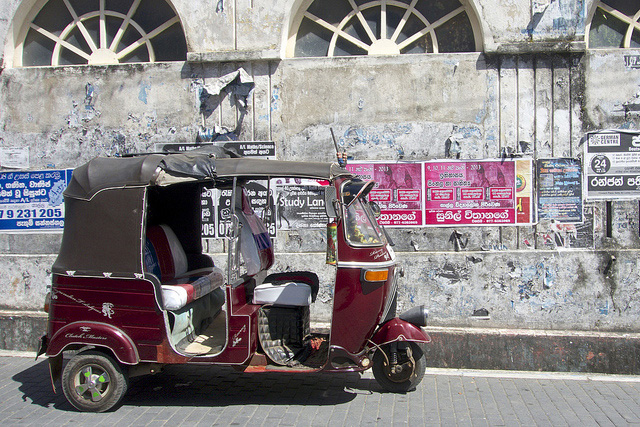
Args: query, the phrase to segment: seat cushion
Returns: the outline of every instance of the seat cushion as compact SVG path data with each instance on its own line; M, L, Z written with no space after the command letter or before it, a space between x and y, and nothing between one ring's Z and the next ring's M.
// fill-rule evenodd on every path
M253 304L269 304L283 306L309 306L311 303L311 287L305 283L290 282L282 284L264 283L258 286L254 289L253 300Z
M213 267L208 275L196 275L163 282L162 287L162 293L165 309L170 310L178 310L195 300L210 293L224 284L224 274L220 268Z
M179 240L171 228L166 225L149 226L146 233L145 251L144 258L146 272L147 271L155 275L163 281L170 280L183 275L187 272L188 266L187 256Z
M319 291L319 279L316 273L308 271L290 271L286 272L281 272L269 274L261 283L271 283L275 285L279 285L290 282L303 283L310 285L312 302L314 302Z

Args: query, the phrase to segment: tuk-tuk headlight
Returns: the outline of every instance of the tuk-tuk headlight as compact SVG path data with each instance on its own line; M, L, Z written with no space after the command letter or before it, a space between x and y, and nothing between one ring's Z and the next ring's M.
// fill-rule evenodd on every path
M424 305L420 305L409 310L401 314L399 318L415 325L420 326L427 326L428 312Z

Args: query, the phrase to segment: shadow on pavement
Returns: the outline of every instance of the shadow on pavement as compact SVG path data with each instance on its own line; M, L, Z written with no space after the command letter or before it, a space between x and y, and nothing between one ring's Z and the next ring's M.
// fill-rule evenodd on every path
M25 401L31 400L32 404L44 407L49 407L53 406L57 409L72 410L73 408L66 400L62 392L61 385L56 383L57 395L52 389L48 363L47 359L41 360L30 367L14 375L11 379L19 384L18 389L23 393L22 400Z
M201 406L205 407L236 406L251 404L294 405L331 405L345 403L355 399L357 395L379 393L383 391L373 378L363 378L357 373L284 373L280 372L260 373L240 373L229 367L213 366L171 365L158 374L130 378L129 389L122 403L123 406ZM22 399L44 407L52 406L61 410L74 410L64 397L60 383L56 384L57 394L53 392L49 376L48 362L44 360L13 376L13 380L19 383L19 389L23 394Z

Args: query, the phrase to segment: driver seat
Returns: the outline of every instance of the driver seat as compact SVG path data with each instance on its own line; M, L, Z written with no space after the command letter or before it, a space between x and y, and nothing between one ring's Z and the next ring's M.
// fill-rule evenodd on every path
M285 306L308 306L315 301L319 290L319 281L318 277L315 273L304 271L275 273L268 276L264 279L263 283L255 287L253 295L253 303L262 305L267 304Z

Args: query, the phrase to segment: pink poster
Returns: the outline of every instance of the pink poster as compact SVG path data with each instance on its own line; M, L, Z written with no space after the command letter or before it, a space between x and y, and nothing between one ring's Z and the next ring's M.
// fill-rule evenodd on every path
M424 225L422 213L422 178L421 163L358 163L354 162L347 165L348 170L364 180L376 180L376 185L369 195L369 200L374 201L381 207L381 213L378 222L384 225L393 227L420 226Z
M438 161L424 163L425 179L425 225L507 225L516 223L515 194L515 161L458 161L442 162Z

